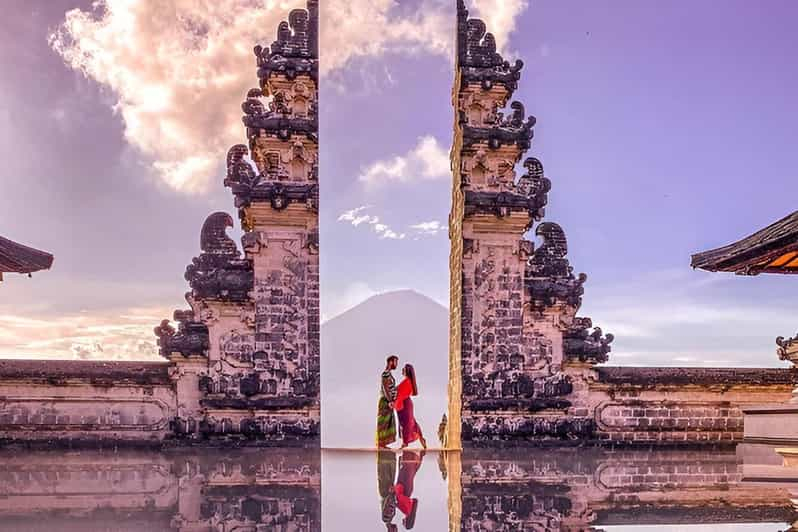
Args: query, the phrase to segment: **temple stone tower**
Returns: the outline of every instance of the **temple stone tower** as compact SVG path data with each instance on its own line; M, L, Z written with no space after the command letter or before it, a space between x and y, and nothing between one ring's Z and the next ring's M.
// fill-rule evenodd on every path
M320 339L318 216L318 1L308 0L307 10L295 10L278 27L276 40L267 48L255 47L260 87L250 89L242 106L247 143L233 146L228 153L224 185L231 188L244 234L242 241L243 253L225 231L234 224L228 213L211 213L201 230L201 254L187 267L186 276L192 290L186 296L191 310L175 312L177 331L165 320L156 330L162 355L172 360L178 395L178 414L174 423L177 434L198 439L224 438L279 443L319 442Z
M453 98L455 113L452 155L453 183L450 220L451 320L449 407L446 443L451 449L465 442L582 437L591 435L595 425L584 406L587 390L584 368L607 358L611 334L606 337L585 318L577 318L586 275L575 276L568 261L566 235L560 226L552 222L541 222L551 185L538 158L524 158L533 138L534 117L526 117L524 105L511 99L521 77L522 61L510 64L497 52L494 38L481 20L469 18L463 0L458 0L456 65ZM538 244L524 237L533 228Z

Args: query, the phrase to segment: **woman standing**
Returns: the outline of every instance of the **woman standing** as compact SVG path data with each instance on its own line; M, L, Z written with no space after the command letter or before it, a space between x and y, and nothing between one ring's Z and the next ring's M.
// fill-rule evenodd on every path
M416 396L418 392L414 368L411 364L406 364L402 371L404 378L397 388L396 393L396 399L394 403L394 407L397 412L398 416L400 431L400 435L402 439L402 448L407 447L411 443L419 439L422 446L426 450L427 445L420 426L417 422L414 416L414 408L411 396Z

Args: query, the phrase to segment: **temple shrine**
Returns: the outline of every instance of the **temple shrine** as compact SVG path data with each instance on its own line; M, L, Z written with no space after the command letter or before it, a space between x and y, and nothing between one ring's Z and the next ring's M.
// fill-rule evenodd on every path
M722 247L694 254L691 263L693 267L713 272L730 272L739 275L757 275L761 273L790 274L798 273L798 211L785 217L741 240ZM754 405L743 409L745 425L744 437L746 441L762 443L798 445L798 388L796 388L790 401L783 404ZM776 337L777 351L778 358L798 365L798 334L792 338ZM792 448L789 454L796 455L798 449Z

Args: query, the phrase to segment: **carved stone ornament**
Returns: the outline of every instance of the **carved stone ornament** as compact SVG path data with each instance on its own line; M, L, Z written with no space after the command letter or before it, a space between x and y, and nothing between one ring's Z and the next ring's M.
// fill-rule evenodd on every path
M463 80L467 83L479 83L484 90L489 90L496 84L502 84L510 94L516 89L523 63L520 58L512 65L497 52L495 39L493 35L487 31L485 24L482 20L468 18L468 11L465 6L464 0L458 0L457 11L457 46L458 62Z
M542 245L538 247L529 261L526 269L525 282L534 303L546 306L550 306L559 302L577 308L581 305L581 297L584 291L582 284L588 279L583 272L576 278L567 258L567 242L564 231L558 224L551 222L545 222L538 225L535 234L543 240Z
M318 0L308 0L306 10L296 9L290 12L288 20L280 23L278 27L276 39L268 49L256 45L254 52L257 60L258 76L261 80L262 86L266 86L269 78L275 73L284 75L289 79L295 78L297 74L304 73L310 75L312 79L318 80Z
M194 299L215 299L227 301L246 301L253 284L253 275L251 262L241 258L240 253L235 243L226 233L226 229L233 226L233 221L229 214L222 212L210 214L203 225L201 236L201 254L193 260L186 270L185 277L191 286Z
M593 328L591 319L584 317L575 317L563 338L563 347L565 356L572 360L594 364L606 362L611 349L610 345L615 337L611 334L604 335L600 327Z
M209 345L209 335L207 326L202 322L195 320L193 310L176 310L174 314L174 320L178 322L178 327L177 331L170 325L169 320L163 320L159 326L153 330L158 339L159 351L160 355L168 358L172 353L179 353L184 356L198 355L207 356Z

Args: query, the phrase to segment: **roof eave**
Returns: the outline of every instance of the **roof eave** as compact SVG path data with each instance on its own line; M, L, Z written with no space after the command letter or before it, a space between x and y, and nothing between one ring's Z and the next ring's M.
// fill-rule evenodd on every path
M691 255L691 267L714 272L730 272L745 275L755 275L759 273L788 273L787 269L768 267L768 263L786 253L793 251L798 251L798 211L732 244Z

